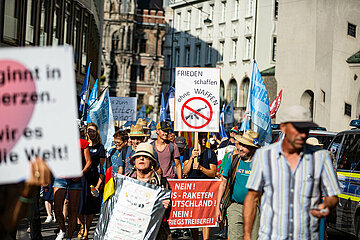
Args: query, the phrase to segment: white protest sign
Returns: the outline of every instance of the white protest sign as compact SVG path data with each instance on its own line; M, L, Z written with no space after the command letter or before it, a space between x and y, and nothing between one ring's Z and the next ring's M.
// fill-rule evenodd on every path
M77 111L75 81L73 65L73 49L69 47L54 47L40 48L29 47L25 48L0 48L0 113L1 117L0 126L0 184L11 183L28 178L30 173L29 162L37 156L44 159L55 177L74 177L80 175L82 167L79 140L79 132L76 121Z
M219 132L220 94L220 68L176 68L175 73L175 131L186 131L191 132L195 131L202 132Z
M135 121L136 119L137 104L137 100L136 97L111 97L110 100L113 113L114 120L117 121Z

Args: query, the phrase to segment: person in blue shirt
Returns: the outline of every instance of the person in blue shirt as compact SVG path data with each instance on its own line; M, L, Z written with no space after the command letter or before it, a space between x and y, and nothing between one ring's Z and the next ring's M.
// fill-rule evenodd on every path
M248 191L246 184L251 172L251 164L252 158L257 148L259 148L258 144L257 146L259 134L251 130L247 130L243 135L235 135L235 144L236 148L230 161L228 160L225 165L221 179L222 179L218 192L217 201L220 203L224 195L227 184L230 184L231 203L226 210L228 221L228 234L229 240L238 239L242 239L244 231L243 218L243 203ZM224 219L221 211L221 205L217 204L215 211L215 217L218 222L220 222ZM252 239L257 239L259 224L259 217L258 214L253 230ZM236 179L231 179L234 175Z

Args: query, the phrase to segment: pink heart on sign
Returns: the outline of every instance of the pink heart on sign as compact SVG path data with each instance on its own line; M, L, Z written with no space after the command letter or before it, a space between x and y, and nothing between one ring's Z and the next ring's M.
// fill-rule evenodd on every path
M32 101L31 95L36 95L36 87L32 72L20 63L12 60L0 60L0 135L0 145L2 149L6 150L7 156L23 134L24 129L26 128L32 116L36 101Z

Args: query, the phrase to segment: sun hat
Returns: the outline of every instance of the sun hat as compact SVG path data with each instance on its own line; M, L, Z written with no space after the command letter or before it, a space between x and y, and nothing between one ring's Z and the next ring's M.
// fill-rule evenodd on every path
M171 128L168 122L165 121L161 121L160 123L159 121L156 127L156 130L160 130L167 131L171 130Z
M233 132L238 133L239 129L238 130L238 126L234 126L236 127L231 128L230 132Z
M146 130L151 129L147 126L147 122L146 118L139 118L136 123L136 125L142 125L144 130Z
M152 162L152 164L154 168L158 166L158 162L155 157L154 153L154 149L152 145L149 143L140 143L137 147L135 153L131 158L130 160L130 164L135 165L135 158L138 156L145 156L149 157Z
M130 129L130 131L129 136L132 137L144 137L148 135L144 134L144 130L142 126L143 125L132 125Z
M234 138L241 143L245 145L258 148L261 147L257 144L259 144L259 139L258 141L259 135L258 133L253 131L254 130L248 129L243 135L237 134L236 134Z
M318 139L314 137L311 137L307 139L306 142L307 144L315 146L323 147L323 144L319 143Z
M181 137L176 137L174 142L175 142L176 145L180 148L185 148L186 144L186 139L184 137L180 136Z
M313 122L310 111L304 107L300 105L294 105L285 109L279 117L280 123L291 123L297 128L308 128L315 127L319 126L317 124Z

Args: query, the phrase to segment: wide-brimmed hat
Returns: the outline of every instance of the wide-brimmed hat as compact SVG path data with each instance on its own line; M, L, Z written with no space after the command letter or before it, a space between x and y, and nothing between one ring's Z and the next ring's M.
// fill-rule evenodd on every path
M231 128L230 132L233 132L238 133L239 131L238 126L234 126L236 127Z
M234 138L241 143L248 146L259 148L261 146L257 145L259 144L259 135L257 132L253 132L255 131L248 129L243 135L237 134L236 134Z
M135 154L131 157L130 162L134 167L135 163L135 158L139 156L147 156L152 162L152 164L154 168L158 166L158 162L155 157L154 150L153 146L149 143L141 143L137 146Z
M319 126L317 124L313 122L310 111L304 107L300 105L294 105L285 109L279 117L280 122L283 123L291 123L297 128L308 128L315 127Z
M144 130L142 125L132 125L130 129L130 131L129 136L132 137L144 137L148 135L144 134Z
M136 123L136 125L142 125L144 130L146 130L151 129L147 126L147 122L146 118L139 118Z
M323 147L323 144L319 143L318 139L314 137L311 137L307 139L306 142L307 144L315 146Z

